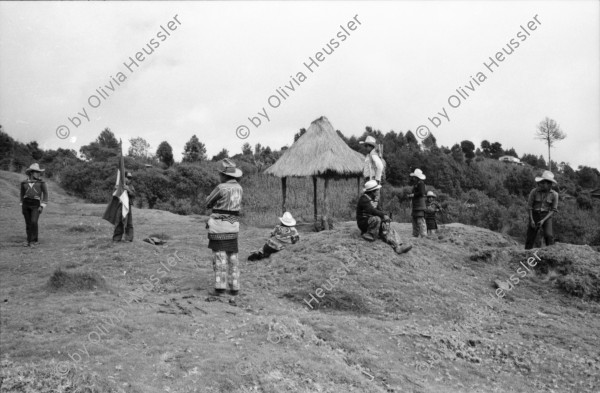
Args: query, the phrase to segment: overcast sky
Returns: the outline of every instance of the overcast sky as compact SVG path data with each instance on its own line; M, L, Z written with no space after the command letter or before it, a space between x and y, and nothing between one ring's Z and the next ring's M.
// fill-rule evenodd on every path
M127 148L129 138L141 136L150 143L153 151L163 139L170 143L178 160L186 142L194 133L206 144L209 158L225 147L233 154L240 152L244 142L265 144L277 149L292 142L294 133L322 115L347 136L361 134L367 125L385 132L415 130L421 125L429 127L441 145L449 146L467 138L478 146L483 139L500 142L504 148L548 157L544 143L533 139L537 124L547 116L556 120L567 135L551 152L554 161L600 168L600 6L598 1L380 2L324 2L0 2L0 123L8 134L23 142L37 140L43 148L79 148L95 139L108 126ZM513 51L488 69L485 64L513 40ZM150 53L135 65L128 59L144 48ZM251 134L244 140L235 135L238 126L248 126ZM330 43L335 50L317 60L315 55ZM437 115L441 122L437 128L427 119ZM259 117L262 123L256 128L248 118Z

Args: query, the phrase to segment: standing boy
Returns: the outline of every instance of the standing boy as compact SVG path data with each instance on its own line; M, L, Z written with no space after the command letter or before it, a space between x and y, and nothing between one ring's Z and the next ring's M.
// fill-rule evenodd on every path
M21 183L20 192L20 203L26 224L27 241L22 245L26 247L35 247L38 242L38 218L47 204L48 200L48 193L46 183L40 178L41 174L46 169L40 169L39 164L34 163L24 172L29 178Z
M426 198L426 190L424 182L426 177L421 170L417 168L410 175L411 182L413 186L412 194L408 195L412 198L412 215L413 237L427 237L427 229L425 220Z
M437 197L433 191L428 191L427 194L426 203L425 218L427 230L427 235L435 234L438 228L437 224L436 213L441 211L442 209L438 202L436 200Z

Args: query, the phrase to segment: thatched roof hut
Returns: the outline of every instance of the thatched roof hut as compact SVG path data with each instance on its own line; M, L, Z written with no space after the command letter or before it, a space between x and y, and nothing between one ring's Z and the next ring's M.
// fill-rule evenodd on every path
M363 172L364 156L350 148L339 136L326 117L321 117L312 122L306 133L299 138L272 166L267 169L265 173L282 178L282 189L283 197L282 210L285 211L286 191L286 177L301 177L312 176L314 189L314 216L317 221L317 177L324 178L324 202L325 208L324 223L329 215L327 189L329 179L359 177L359 187Z

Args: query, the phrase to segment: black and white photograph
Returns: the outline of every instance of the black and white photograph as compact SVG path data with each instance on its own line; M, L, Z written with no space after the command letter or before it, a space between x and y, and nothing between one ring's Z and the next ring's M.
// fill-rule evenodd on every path
M0 1L0 393L600 393L600 2L596 0L464 1Z

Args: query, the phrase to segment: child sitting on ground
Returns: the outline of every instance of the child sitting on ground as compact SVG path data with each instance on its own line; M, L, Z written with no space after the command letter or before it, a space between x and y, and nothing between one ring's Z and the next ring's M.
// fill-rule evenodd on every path
M425 214L425 218L427 230L427 235L435 234L438 228L436 218L436 213L442 211L442 209L438 202L436 202L436 195L432 191L428 191L427 193Z
M267 241L262 248L251 253L248 258L249 261L254 261L269 257L270 255L283 249L286 243L289 244L295 244L300 238L298 233L295 227L296 221L289 212L285 212L279 219L281 221L281 225L277 225L271 233L271 237Z

